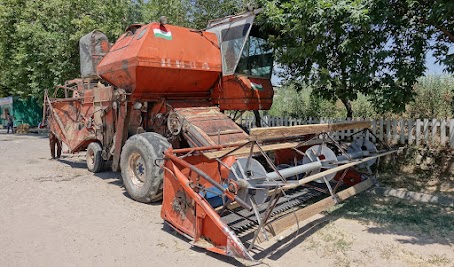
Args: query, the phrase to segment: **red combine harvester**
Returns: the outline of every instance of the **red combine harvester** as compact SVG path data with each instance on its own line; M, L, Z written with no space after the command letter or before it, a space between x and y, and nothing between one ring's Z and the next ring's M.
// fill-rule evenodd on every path
M52 98L46 93L45 102L51 134L67 145L72 153L86 150L87 168L93 172L102 171L105 161L112 161L112 171L121 170L124 185L130 197L141 202L162 201L161 217L171 226L183 235L193 240L193 245L218 253L244 259L253 260L263 254L265 244L270 243L295 224L373 185L373 168L378 158L394 151L380 151L369 139L374 136L368 132L369 122L352 122L252 129L248 134L225 111L267 110L272 106L273 90L270 80L272 68L272 52L254 21L259 9L210 22L206 30L196 30L155 22L146 25L134 24L111 47L104 33L95 30L80 39L81 77L57 87ZM333 131L357 129L350 142L339 143L330 136Z

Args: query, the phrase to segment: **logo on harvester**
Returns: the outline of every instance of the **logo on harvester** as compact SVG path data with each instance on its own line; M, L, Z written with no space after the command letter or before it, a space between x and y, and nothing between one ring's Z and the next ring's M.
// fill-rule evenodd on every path
M172 40L172 36L171 32L164 27L154 26L157 28L153 28L154 36L158 38L162 38L168 40Z
M251 82L251 85L253 89L258 90L263 90L263 86L260 84L258 84Z

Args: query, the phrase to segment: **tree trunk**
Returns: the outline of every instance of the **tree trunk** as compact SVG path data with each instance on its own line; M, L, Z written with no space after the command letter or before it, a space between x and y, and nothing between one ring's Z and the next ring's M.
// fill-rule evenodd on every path
M255 110L253 111L255 118L256 127L262 127L261 124L261 119L260 114L258 110Z
M352 106L349 100L344 98L342 99L341 100L345 107L347 111L347 118L353 118L353 111Z

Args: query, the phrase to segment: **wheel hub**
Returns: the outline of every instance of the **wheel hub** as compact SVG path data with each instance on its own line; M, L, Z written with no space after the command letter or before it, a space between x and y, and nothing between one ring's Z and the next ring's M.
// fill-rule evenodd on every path
M140 154L136 153L132 153L130 157L129 158L129 164L131 171L132 169L131 175L131 179L134 185L139 186L143 186L143 185L145 181L145 176L146 170L145 165L143 159Z

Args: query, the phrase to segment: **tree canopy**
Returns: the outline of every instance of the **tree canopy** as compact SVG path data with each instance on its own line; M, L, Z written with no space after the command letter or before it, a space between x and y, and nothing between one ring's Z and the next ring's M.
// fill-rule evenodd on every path
M432 51L439 62L445 63L447 71L454 72L454 56L448 53L454 42L454 2L450 0L277 0L270 1L260 0L164 0L0 0L0 96L15 95L25 97L31 95L40 96L44 90L79 76L79 60L78 41L81 36L95 29L102 30L113 42L130 23L146 23L157 20L164 14L172 24L201 29L205 27L208 20L240 12L250 5L264 7L264 12L259 18L276 52L276 61L285 71L287 80L298 88L308 83L313 89L312 93L331 100L340 99L348 107L359 93L369 97L378 111L401 111L414 94L413 86L417 79L425 73L425 53Z
M44 89L48 89L67 80L79 77L79 57L78 40L85 34L95 29L103 31L112 43L121 35L129 24L136 23L147 23L151 21L158 21L160 16L165 15L172 24L203 29L207 24L207 20L239 12L242 2L237 0L214 1L166 0L143 1L117 0L0 0L0 67L0 96L16 95L21 97L34 96L42 96Z
M276 0L274 1L264 1L266 18L264 22L272 36L270 38L276 50L277 60L284 68L287 79L297 84L307 83L312 85L314 93L329 99L341 99L348 111L348 117L352 116L350 102L360 93L370 96L375 108L380 111L403 111L406 103L412 100L414 95L413 86L418 78L425 73L425 54L433 48L438 61L446 64L448 72L453 70L452 55L448 55L448 47L454 43L452 38L454 17L453 2L449 0L428 1L398 0L321 0L317 1L295 0Z

